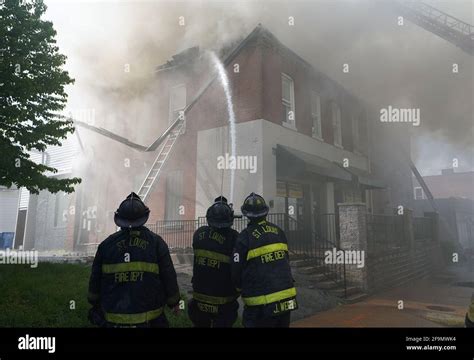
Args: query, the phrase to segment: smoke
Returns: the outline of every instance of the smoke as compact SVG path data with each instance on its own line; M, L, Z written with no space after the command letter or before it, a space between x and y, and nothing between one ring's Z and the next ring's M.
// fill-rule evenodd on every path
M54 22L61 51L68 55L68 69L77 82L70 90L69 108L92 108L96 110L96 125L106 127L134 141L147 144L157 136L146 131L156 112L154 100L161 88L153 76L154 66L166 62L172 55L196 44L204 48L218 49L246 35L260 22L286 45L306 60L377 109L391 105L395 107L412 107L421 109L421 126L413 130L413 157L422 170L433 167L433 161L440 162L434 166L446 167L442 160L429 154L436 154L438 141L448 146L466 169L473 169L473 59L448 42L406 20L403 26L396 24L399 14L382 1L356 0L318 1L203 1L159 1L69 2L45 1L49 7L47 17ZM472 24L473 5L471 1L425 1L442 10ZM343 73L342 68L345 63L349 64L349 73ZM459 74L452 73L453 64L458 64ZM426 137L438 140L425 142ZM290 16L294 21L294 26L289 24Z

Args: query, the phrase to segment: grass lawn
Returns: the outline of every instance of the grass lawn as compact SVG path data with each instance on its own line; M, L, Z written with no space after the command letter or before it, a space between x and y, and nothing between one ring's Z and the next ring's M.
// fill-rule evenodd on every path
M87 301L88 282L90 273L90 266L75 264L64 264L40 263L37 268L31 268L27 265L0 265L0 327L93 327L86 318L90 306ZM167 311L166 315L172 327L188 327L193 326L184 310L177 316ZM75 301L75 309L70 308L71 300Z

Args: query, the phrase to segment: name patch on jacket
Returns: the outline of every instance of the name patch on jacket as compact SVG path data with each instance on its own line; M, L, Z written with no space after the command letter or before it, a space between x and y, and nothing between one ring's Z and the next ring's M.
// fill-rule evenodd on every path
M200 311L210 313L218 313L218 306L199 302L197 302L197 306Z
M277 314L295 310L299 307L298 306L296 299L291 299L289 300L283 301L275 304L275 307L273 311L273 314Z

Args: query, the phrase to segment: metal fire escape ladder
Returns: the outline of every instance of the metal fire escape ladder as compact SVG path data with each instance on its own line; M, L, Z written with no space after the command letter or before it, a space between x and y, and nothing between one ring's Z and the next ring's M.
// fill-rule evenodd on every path
M180 134L184 124L184 120L177 119L177 124L173 124L172 129L168 133L166 139L160 149L157 156L154 161L143 182L138 191L138 194L144 202L145 202L150 191L155 184L158 180L162 169L176 141Z
M399 11L411 21L424 29L433 33L457 46L470 55L474 55L474 26L447 14L431 6L418 1L410 0L399 0L392 3Z

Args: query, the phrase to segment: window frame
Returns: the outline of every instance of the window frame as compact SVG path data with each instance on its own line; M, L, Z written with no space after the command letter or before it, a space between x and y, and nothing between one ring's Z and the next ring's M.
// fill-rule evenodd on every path
M417 200L421 200L425 199L423 188L421 186L418 186L414 187L414 199ZM417 195L417 190L420 190L421 192L421 198L418 198Z
M343 148L342 141L342 128L341 109L339 105L338 105L336 101L331 101L331 118L333 134L333 142L334 146L341 148ZM336 133L336 127L338 131ZM335 135L337 134L338 136Z
M351 118L351 126L353 152L360 153L360 122L359 124L360 115L352 115Z
M184 179L184 171L181 169L177 169L169 172L166 177L165 194L164 221L176 221L181 220L182 216L176 208L175 212L170 213L170 209L173 204L169 204L172 196L174 201L176 199L177 206L182 205L182 201L184 196L184 186L185 188ZM174 189L174 185L178 187L179 193L171 193ZM175 177L171 175L179 174ZM172 217L176 214L176 218Z
M293 78L287 74L282 72L281 75L281 86L282 92L281 101L284 111L288 106L293 113L294 119L293 121L288 121L288 114L289 113L285 112L285 120L282 121L282 125L289 128L296 130L296 122L295 105L294 82ZM288 100L284 98L284 94L283 89L284 80L289 81L290 87L290 99Z
M323 140L322 135L322 128L321 107L321 98L320 93L314 90L311 90L310 99L311 114L312 126L312 137L321 140ZM316 133L315 130L315 118L318 118L318 130ZM316 113L313 112L314 108L313 110L314 101L316 98Z
M174 112L182 111L186 108L187 100L187 91L186 84L184 83L180 83L171 87L169 93L169 105L168 124L170 125L177 119L173 117ZM173 104L173 94L176 94L175 90L179 88L184 88L184 106L179 108L174 109Z
M55 194L54 199L53 227L55 229L59 229L66 228L67 226L67 221L63 220L65 213L67 214L69 205L69 198L67 193L60 191ZM62 213L59 213L60 204L65 206L62 209ZM61 202L64 201L64 203Z

